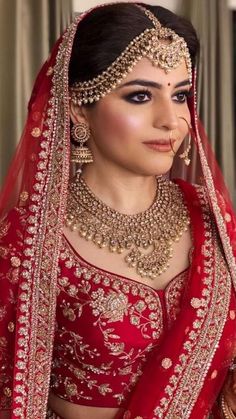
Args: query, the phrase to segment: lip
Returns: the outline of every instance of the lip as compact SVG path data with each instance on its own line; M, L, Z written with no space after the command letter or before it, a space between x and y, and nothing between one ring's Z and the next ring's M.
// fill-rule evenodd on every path
M152 140L143 142L143 144L152 149L157 151L166 152L173 151L173 145L176 140L172 139L170 145L170 140L163 139L160 139L156 140Z

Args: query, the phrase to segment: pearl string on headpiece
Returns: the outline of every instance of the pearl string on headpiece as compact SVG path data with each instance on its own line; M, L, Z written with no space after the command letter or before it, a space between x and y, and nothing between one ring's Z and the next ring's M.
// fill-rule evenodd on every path
M145 13L152 22L154 27L146 30L132 40L125 49L107 69L93 79L81 82L76 82L71 86L70 91L71 101L76 105L86 104L96 102L101 98L105 96L117 87L128 74L132 71L134 67L141 59L146 58L150 60L154 66L162 68L167 73L176 68L184 61L186 62L190 84L192 83L192 68L191 59L188 47L185 40L170 29L162 26L158 19L154 15L154 14L142 6L135 5ZM169 41L167 44L165 41Z

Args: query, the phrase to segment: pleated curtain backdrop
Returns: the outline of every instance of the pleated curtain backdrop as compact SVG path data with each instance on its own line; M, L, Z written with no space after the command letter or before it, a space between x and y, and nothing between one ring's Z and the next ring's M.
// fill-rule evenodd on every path
M27 110L27 105L33 85L34 80L41 66L46 59L53 44L68 24L72 19L72 0L15 0L3 1L0 1L0 111L0 186L3 180L12 156L22 131Z
M179 13L191 20L199 35L201 46L201 51L198 68L198 88L199 96L198 100L200 117L205 127L218 161L223 172L225 180L235 204L235 168L234 129L234 113L233 50L232 11L228 8L228 0L182 0L179 11Z

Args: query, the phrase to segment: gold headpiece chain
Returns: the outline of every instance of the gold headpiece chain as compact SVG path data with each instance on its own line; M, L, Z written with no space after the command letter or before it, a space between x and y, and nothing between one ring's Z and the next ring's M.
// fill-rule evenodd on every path
M132 40L124 50L107 69L97 76L90 80L82 82L76 82L71 86L70 91L71 100L74 104L79 105L96 102L101 98L105 96L117 87L128 74L132 71L134 67L142 58L146 58L150 60L154 66L162 68L167 73L176 68L184 61L186 62L190 84L192 83L192 68L191 59L188 47L185 40L170 29L162 26L159 21L152 12L141 6L136 5L145 13L152 22L155 27L146 30ZM168 43L161 41L169 41Z

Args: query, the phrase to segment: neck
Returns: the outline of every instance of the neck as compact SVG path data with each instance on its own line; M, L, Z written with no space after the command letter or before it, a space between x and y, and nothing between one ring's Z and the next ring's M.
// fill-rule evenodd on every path
M96 196L98 198L104 203L113 209L121 213L129 215L140 213L148 209L153 203L156 193L157 182L155 176L144 176L132 174L126 172L121 174L114 171L110 172L106 167L100 168L90 165L88 165L83 168L82 175L88 186Z

